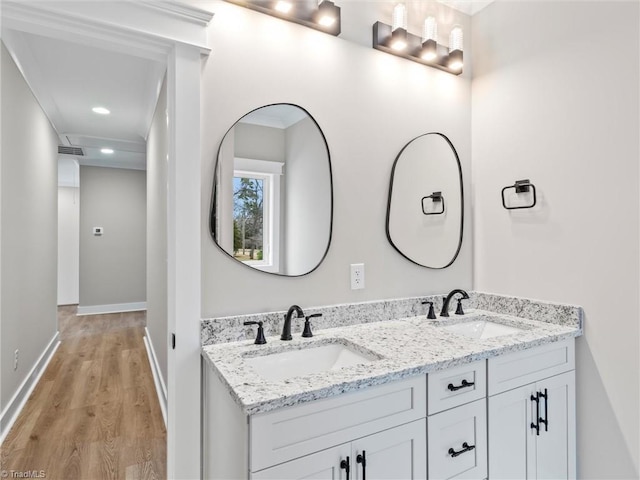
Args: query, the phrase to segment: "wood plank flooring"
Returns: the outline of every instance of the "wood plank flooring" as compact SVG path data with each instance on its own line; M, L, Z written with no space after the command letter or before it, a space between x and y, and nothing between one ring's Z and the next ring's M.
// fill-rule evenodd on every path
M86 316L76 317L75 306L59 307L59 324L61 344L0 449L0 469L8 472L43 471L47 479L73 480L124 479L166 479L166 432L143 340L146 312Z

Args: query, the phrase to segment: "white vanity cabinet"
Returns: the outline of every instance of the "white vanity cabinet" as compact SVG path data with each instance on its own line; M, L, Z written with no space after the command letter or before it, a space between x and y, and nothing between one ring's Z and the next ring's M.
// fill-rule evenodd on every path
M426 479L426 457L425 420L422 419L368 436L349 443L337 446L272 467L251 474L251 478L257 480L309 479L362 480L366 478L375 479Z
M576 475L575 376L574 339L488 360L488 391L489 479L573 479Z
M248 415L234 402L226 386L208 365L203 368L204 421L203 434L203 479L231 479L279 480L308 478L350 480L399 479L460 480L573 479L576 474L575 385L575 340L565 340L384 384L272 410Z
M203 478L297 479L301 478L346 479L382 478L426 479L426 375L418 376L366 389L249 416L243 414L212 370L207 367L204 380L205 420L203 444ZM349 461L349 478L341 464Z
M455 479L460 480L484 480L487 476L487 429L486 394L486 361L482 360L442 371L428 374L428 416L427 420L428 452L428 479L433 480Z

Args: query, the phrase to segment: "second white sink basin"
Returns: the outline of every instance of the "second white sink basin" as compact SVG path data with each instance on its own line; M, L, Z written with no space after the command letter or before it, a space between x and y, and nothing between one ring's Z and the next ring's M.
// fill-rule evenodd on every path
M524 330L523 329L512 326L494 322L484 319L479 320L474 320L442 326L441 328L450 332L463 335L475 339L484 339L507 335L518 333Z
M343 344L332 343L323 345L311 346L306 348L287 350L287 351L245 358L246 363L253 367L260 376L269 381L280 381L295 377L336 370L349 366L368 363L381 358L373 354L366 354L355 350Z

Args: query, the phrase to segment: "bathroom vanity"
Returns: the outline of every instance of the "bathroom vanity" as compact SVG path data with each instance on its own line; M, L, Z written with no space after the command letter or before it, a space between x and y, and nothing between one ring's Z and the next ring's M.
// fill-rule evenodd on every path
M430 320L420 311L422 298L312 309L325 312L310 339L296 334L290 343L269 336L267 345L254 345L251 340L215 343L203 346L203 478L239 478L272 479L325 478L345 479L404 478L456 479L575 478L575 337L582 334L581 308L472 292L466 314ZM218 341L238 330L235 325L249 316L203 321L203 343ZM280 313L262 316L268 333L274 333L282 323ZM335 327L339 317L344 325Z

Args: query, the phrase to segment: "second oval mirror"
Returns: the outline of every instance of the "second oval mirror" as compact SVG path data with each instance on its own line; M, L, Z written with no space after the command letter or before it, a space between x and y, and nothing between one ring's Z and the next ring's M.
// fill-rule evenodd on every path
M461 247L463 233L463 213L464 207L463 196L462 171L457 152L447 137L439 133L428 133L411 140L399 153L393 166L389 191L387 218L387 236L391 244L406 258L419 265L436 269L446 268L454 262L457 257Z
M331 238L333 202L331 167L328 147L324 136L317 123L306 110L292 104L275 104L259 108L245 115L228 130L219 147L215 172L210 223L210 231L216 244L229 255L246 266L269 273L290 276L304 275L316 269L327 253Z

